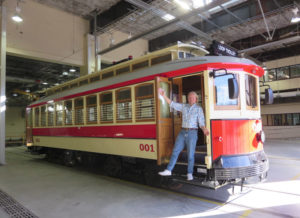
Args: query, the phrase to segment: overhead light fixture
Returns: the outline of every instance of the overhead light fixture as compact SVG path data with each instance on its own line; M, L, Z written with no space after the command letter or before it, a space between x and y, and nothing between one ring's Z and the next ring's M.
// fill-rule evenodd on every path
M19 95L17 93L13 93L13 96L16 97Z
M205 3L207 4L207 2L203 2L206 0L192 0L193 9L194 8L196 9L202 7L206 4ZM208 1L210 2L211 0Z
M48 83L46 82L41 83L44 85L48 85Z
M61 74L65 76L69 74L67 71L65 71Z
M76 69L74 68L72 68L68 71L72 72L76 72Z
M174 16L170 14L164 14L166 15L162 16L162 20L163 19L167 21L170 21L176 18L174 17L176 16Z
M175 0L173 1L184 9L187 10L191 10L191 8L185 1L181 0Z
M291 23L298 23L300 20L299 10L297 6L296 8L292 9L293 14L294 14L291 20Z
M12 20L18 23L22 22L23 20L21 16L17 14L16 13L13 17L12 15Z
M21 8L19 6L19 0L17 2L16 11L14 15L12 16L12 20L18 23L22 22L23 20L23 19L20 14L21 10Z
M28 89L26 89L25 92L30 93L30 90Z

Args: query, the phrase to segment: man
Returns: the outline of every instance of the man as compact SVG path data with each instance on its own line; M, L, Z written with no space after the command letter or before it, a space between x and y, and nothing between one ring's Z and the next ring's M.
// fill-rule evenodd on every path
M178 111L182 111L182 129L178 135L174 146L171 158L166 170L159 172L159 175L164 176L171 176L174 167L176 163L178 157L180 153L183 149L186 144L187 148L188 161L187 176L187 180L193 180L194 157L195 149L198 137L198 125L202 130L205 135L209 135L209 131L205 126L205 121L203 111L201 107L196 104L198 100L197 94L193 91L189 92L188 97L188 104L175 103L168 98L165 94L164 90L160 88L159 93L166 101L170 106L172 108Z

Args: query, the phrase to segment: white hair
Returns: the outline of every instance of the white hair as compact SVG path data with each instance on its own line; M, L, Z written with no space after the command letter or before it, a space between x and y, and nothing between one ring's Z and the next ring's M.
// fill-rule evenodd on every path
M194 94L196 96L197 100L197 102L199 98L196 92L195 91L191 91L188 93L188 97L190 94Z

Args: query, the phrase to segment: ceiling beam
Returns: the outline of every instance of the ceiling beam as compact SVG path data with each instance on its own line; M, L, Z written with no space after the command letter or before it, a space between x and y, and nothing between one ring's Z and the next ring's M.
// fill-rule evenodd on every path
M98 53L100 55L107 53L129 43L158 30L177 23L190 17L193 16L197 15L198 13L202 13L209 10L210 9L215 7L226 2L228 2L228 0L216 0L211 3L205 6L198 9L196 9L187 14L185 14L176 18L173 20L166 22L163 24L155 27L147 31L132 37L132 38L125 40L113 46L103 50Z
M163 16L170 13L163 10L157 8L151 5L146 3L141 0L124 0L144 10L150 10L152 14L153 14L159 17L163 20ZM203 37L211 41L214 39L209 35L198 29L182 19L181 20L175 24L178 26L189 31L194 34L198 36Z

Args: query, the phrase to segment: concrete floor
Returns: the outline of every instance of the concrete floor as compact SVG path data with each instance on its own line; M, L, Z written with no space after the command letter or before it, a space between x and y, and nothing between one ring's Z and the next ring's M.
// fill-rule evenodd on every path
M6 152L7 165L0 167L0 189L8 194L39 217L44 218L121 217L172 217L176 218L201 217L300 217L300 140L290 140L286 141L267 141L265 149L270 161L270 169L267 181L263 183L253 184L253 180L249 180L243 193L231 195L231 189L224 188L217 191L200 189L196 187L185 185L177 192L159 189L111 178L76 168L71 168L49 162L27 153L25 147L7 147ZM0 210L0 218L4 218L5 214Z

